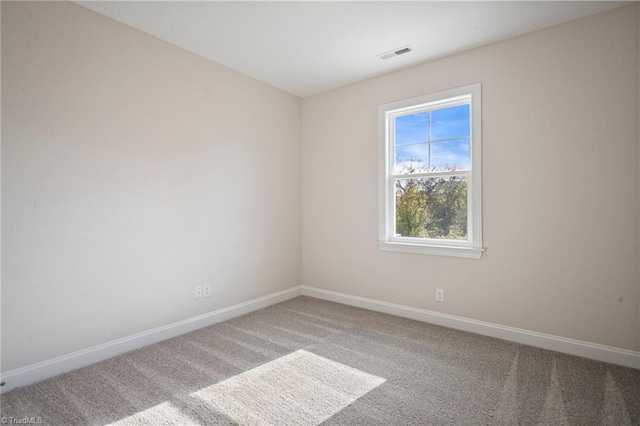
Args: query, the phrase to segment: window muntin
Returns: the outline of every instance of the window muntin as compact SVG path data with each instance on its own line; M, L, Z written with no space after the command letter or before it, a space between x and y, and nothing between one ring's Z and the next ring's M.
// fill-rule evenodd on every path
M438 247L437 254L450 254L455 256L480 257L482 250L481 238L480 161L480 84L380 106L381 136L381 196L379 241L382 249L398 251L433 252L429 247ZM403 250L403 245L411 246L410 250ZM449 253L444 249L454 249ZM456 248L466 250L456 252Z

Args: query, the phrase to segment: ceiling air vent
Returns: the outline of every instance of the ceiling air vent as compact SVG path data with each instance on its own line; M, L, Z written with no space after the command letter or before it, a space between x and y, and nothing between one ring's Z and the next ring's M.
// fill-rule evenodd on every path
M384 60L385 60L398 56L411 52L413 49L408 45L402 47L394 49L394 50L379 54L378 57Z

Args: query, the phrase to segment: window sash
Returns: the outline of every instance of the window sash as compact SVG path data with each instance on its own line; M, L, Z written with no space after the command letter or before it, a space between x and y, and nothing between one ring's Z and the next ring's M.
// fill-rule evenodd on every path
M388 240L394 242L405 242L415 244L427 244L453 246L461 246L472 247L472 220L469 219L472 212L470 204L472 200L471 191L471 175L470 171L453 171L451 172L425 173L406 175L400 175L390 176L388 191L390 195L390 214L387 215L387 228L389 232ZM425 178L442 177L449 177L454 176L466 177L467 181L467 239L455 239L433 238L409 237L397 236L395 232L396 230L396 213L397 209L395 192L396 190L396 182L399 180L417 180Z
M386 122L388 146L389 151L388 156L388 160L390 164L389 170L390 176L397 176L392 172L395 168L395 152L397 146L404 147L425 143L429 145L429 152L431 152L431 144L436 143L459 140L469 138L469 168L460 170L471 170L473 166L473 106L471 94L465 94L460 96L428 102L421 104L387 111L385 120ZM469 105L470 134L451 138L431 139L431 129L432 123L428 123L430 128L428 141L415 142L399 145L395 144L396 135L395 122L397 118L422 113L460 106ZM429 155L429 161L431 161L431 155Z
M406 107L402 107L391 110L387 112L389 120L393 122L394 119L401 116L417 114L424 112L429 112L437 110L470 104L472 99L472 94L464 94L457 96L451 97L444 99L440 99L428 102L419 103L415 105L411 105Z

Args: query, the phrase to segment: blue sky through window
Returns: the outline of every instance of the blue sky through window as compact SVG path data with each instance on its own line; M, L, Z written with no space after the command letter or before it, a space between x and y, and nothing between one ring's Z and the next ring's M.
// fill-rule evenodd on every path
M469 156L470 158L469 138L465 138L439 142L435 142L431 143L431 167L437 170L447 170L453 166L457 169L469 169L470 165Z
M468 104L454 107L436 110L431 112L432 127L431 132L431 141L442 139L447 139L463 137L469 137L470 133L469 108Z
M395 141L396 145L401 145L410 143L425 142L429 142L429 112L425 112L416 114L397 117L395 121L395 128L396 136Z
M470 111L469 104L395 117L395 143L396 173L408 172L410 168L415 172L431 170L470 169Z

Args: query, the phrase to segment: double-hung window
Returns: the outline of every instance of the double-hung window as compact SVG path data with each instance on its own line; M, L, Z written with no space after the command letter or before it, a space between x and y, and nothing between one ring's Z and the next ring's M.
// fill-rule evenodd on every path
M482 253L481 176L481 84L471 85L379 106L380 131L379 176L379 247L383 250L474 258L480 258Z

